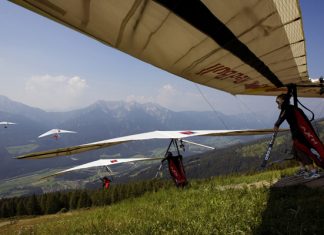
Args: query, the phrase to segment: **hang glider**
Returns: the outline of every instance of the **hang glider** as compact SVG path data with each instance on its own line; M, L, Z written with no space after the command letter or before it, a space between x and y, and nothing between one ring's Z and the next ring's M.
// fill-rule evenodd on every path
M62 148L46 151L32 153L16 157L18 159L39 159L70 155L84 152L92 150L104 148L119 144L137 140L162 139L175 139L177 140L197 136L228 136L251 135L263 135L272 133L273 129L248 129L244 130L201 130L179 131L155 131L121 137L110 139L100 141L81 145L64 148ZM285 131L288 129L282 129L279 131Z
M47 178L53 176L61 175L61 174L73 171L79 170L96 167L104 166L108 167L106 166L114 165L122 163L127 163L141 161L148 161L161 160L164 158L124 158L120 159L100 159L96 161L91 162L77 166L61 171L58 172L54 174L49 175L43 178Z
M318 81L312 83L308 75L304 34L300 9L298 0L246 1L228 0L224 1L198 0L154 0L92 1L88 0L80 1L45 0L10 0L10 1L93 38L101 42L157 67L196 83L228 92L232 94L259 95L277 95L287 91L286 86L295 83L298 87L298 95L302 97L320 97L324 92L323 83Z
M37 137L40 138L47 136L51 136L56 139L58 139L60 136L60 134L67 133L76 133L78 132L65 130L59 129L52 129L44 133Z
M195 143L195 142L182 140L183 138L197 136L241 135L262 134L268 134L273 131L269 129L265 129L263 130L235 130L189 131L157 131L128 136L92 143L86 145L87 147L81 150L82 149L75 149L82 146L77 146L69 148L39 153L30 154L25 156L17 157L20 158L40 158L47 157L55 151L59 151L61 155L65 150L65 154L70 154L75 150L79 152L90 150L88 146L94 147L106 147L134 140L161 139L171 139L167 149L163 158L136 158L114 159L102 159L77 166L46 176L45 178L58 175L72 171L95 167L105 166L110 175L114 174L108 166L111 165L121 163L137 161L143 161L162 160L156 176L157 177L159 172L161 172L164 162L166 161L172 179L177 187L185 187L188 183L184 165L183 166L182 156L180 153L180 149L185 150L183 142L190 144L196 144L203 147L212 148L212 147ZM172 146L174 147L175 155L171 151ZM103 144L101 146L97 143ZM110 181L109 182L108 186L109 188Z
M0 121L0 125L4 125L4 128L7 128L9 126L7 125L12 125L16 124L16 123L4 121L2 121L1 123Z

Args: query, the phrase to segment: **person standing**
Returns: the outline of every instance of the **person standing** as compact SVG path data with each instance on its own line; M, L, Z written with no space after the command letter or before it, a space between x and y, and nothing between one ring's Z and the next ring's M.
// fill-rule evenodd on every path
M300 124L298 120L296 112L303 113L301 109L290 104L290 97L286 94L282 94L276 97L276 102L278 106L281 111L278 119L274 125L274 131L277 132L281 124L286 120L289 124L293 143L293 153L296 159L300 164L300 168L295 175L299 176L303 175L307 179L315 179L321 176L317 173L317 168L314 167L314 159L320 162L322 161L319 154L310 142L305 136L304 129L300 128ZM309 134L316 135L314 131Z

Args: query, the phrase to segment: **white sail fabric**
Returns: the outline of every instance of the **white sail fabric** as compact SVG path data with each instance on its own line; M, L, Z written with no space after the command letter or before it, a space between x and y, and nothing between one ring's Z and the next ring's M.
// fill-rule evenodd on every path
M301 14L298 0L251 0L247 1L229 0L224 1L206 0L172 0L157 0L153 1L143 0L125 0L119 1L97 0L43 0L10 0L17 4L87 35L103 43L169 72L194 82L234 94L267 95L277 95L287 90L285 85L292 83L306 85L314 85L308 78L305 44ZM320 87L302 87L298 89L298 96L309 97L320 97Z
M0 121L0 125L11 125L16 124L16 123L4 121L2 121L1 123Z
M40 138L51 135L59 135L63 133L78 133L74 131L63 130L61 129L52 129L44 133L37 137Z
M59 175L68 172L84 169L95 167L104 166L114 165L116 164L132 162L141 161L145 161L160 160L164 158L124 158L122 159L100 159L95 161L80 165L76 166L72 168L67 169L45 177L46 178L52 176Z

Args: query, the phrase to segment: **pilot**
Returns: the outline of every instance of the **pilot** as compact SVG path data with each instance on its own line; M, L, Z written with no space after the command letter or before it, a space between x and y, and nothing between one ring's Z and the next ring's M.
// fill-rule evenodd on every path
M293 142L293 150L294 156L300 165L300 169L294 174L297 176L303 176L307 179L312 179L320 177L314 165L312 158L316 157L312 151L314 150L307 140L304 135L300 130L295 112L296 107L290 104L289 98L286 94L282 94L276 97L276 102L278 107L281 111L278 119L274 125L274 131L277 132L280 126L285 119L287 121L290 127L291 134Z

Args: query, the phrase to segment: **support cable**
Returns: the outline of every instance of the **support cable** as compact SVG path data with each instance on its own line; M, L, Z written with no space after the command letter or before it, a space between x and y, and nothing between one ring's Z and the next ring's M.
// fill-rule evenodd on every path
M214 107L211 104L206 97L202 92L198 85L195 82L195 85L200 94L208 105L209 105L212 110L216 115L216 116L221 122L226 129L229 130L228 126L225 123L222 119L218 114Z
M256 120L264 126L267 126L266 123L265 123L261 120L259 119L257 114L251 109L237 96L235 96L240 103L243 104L246 109L251 113L252 113Z

